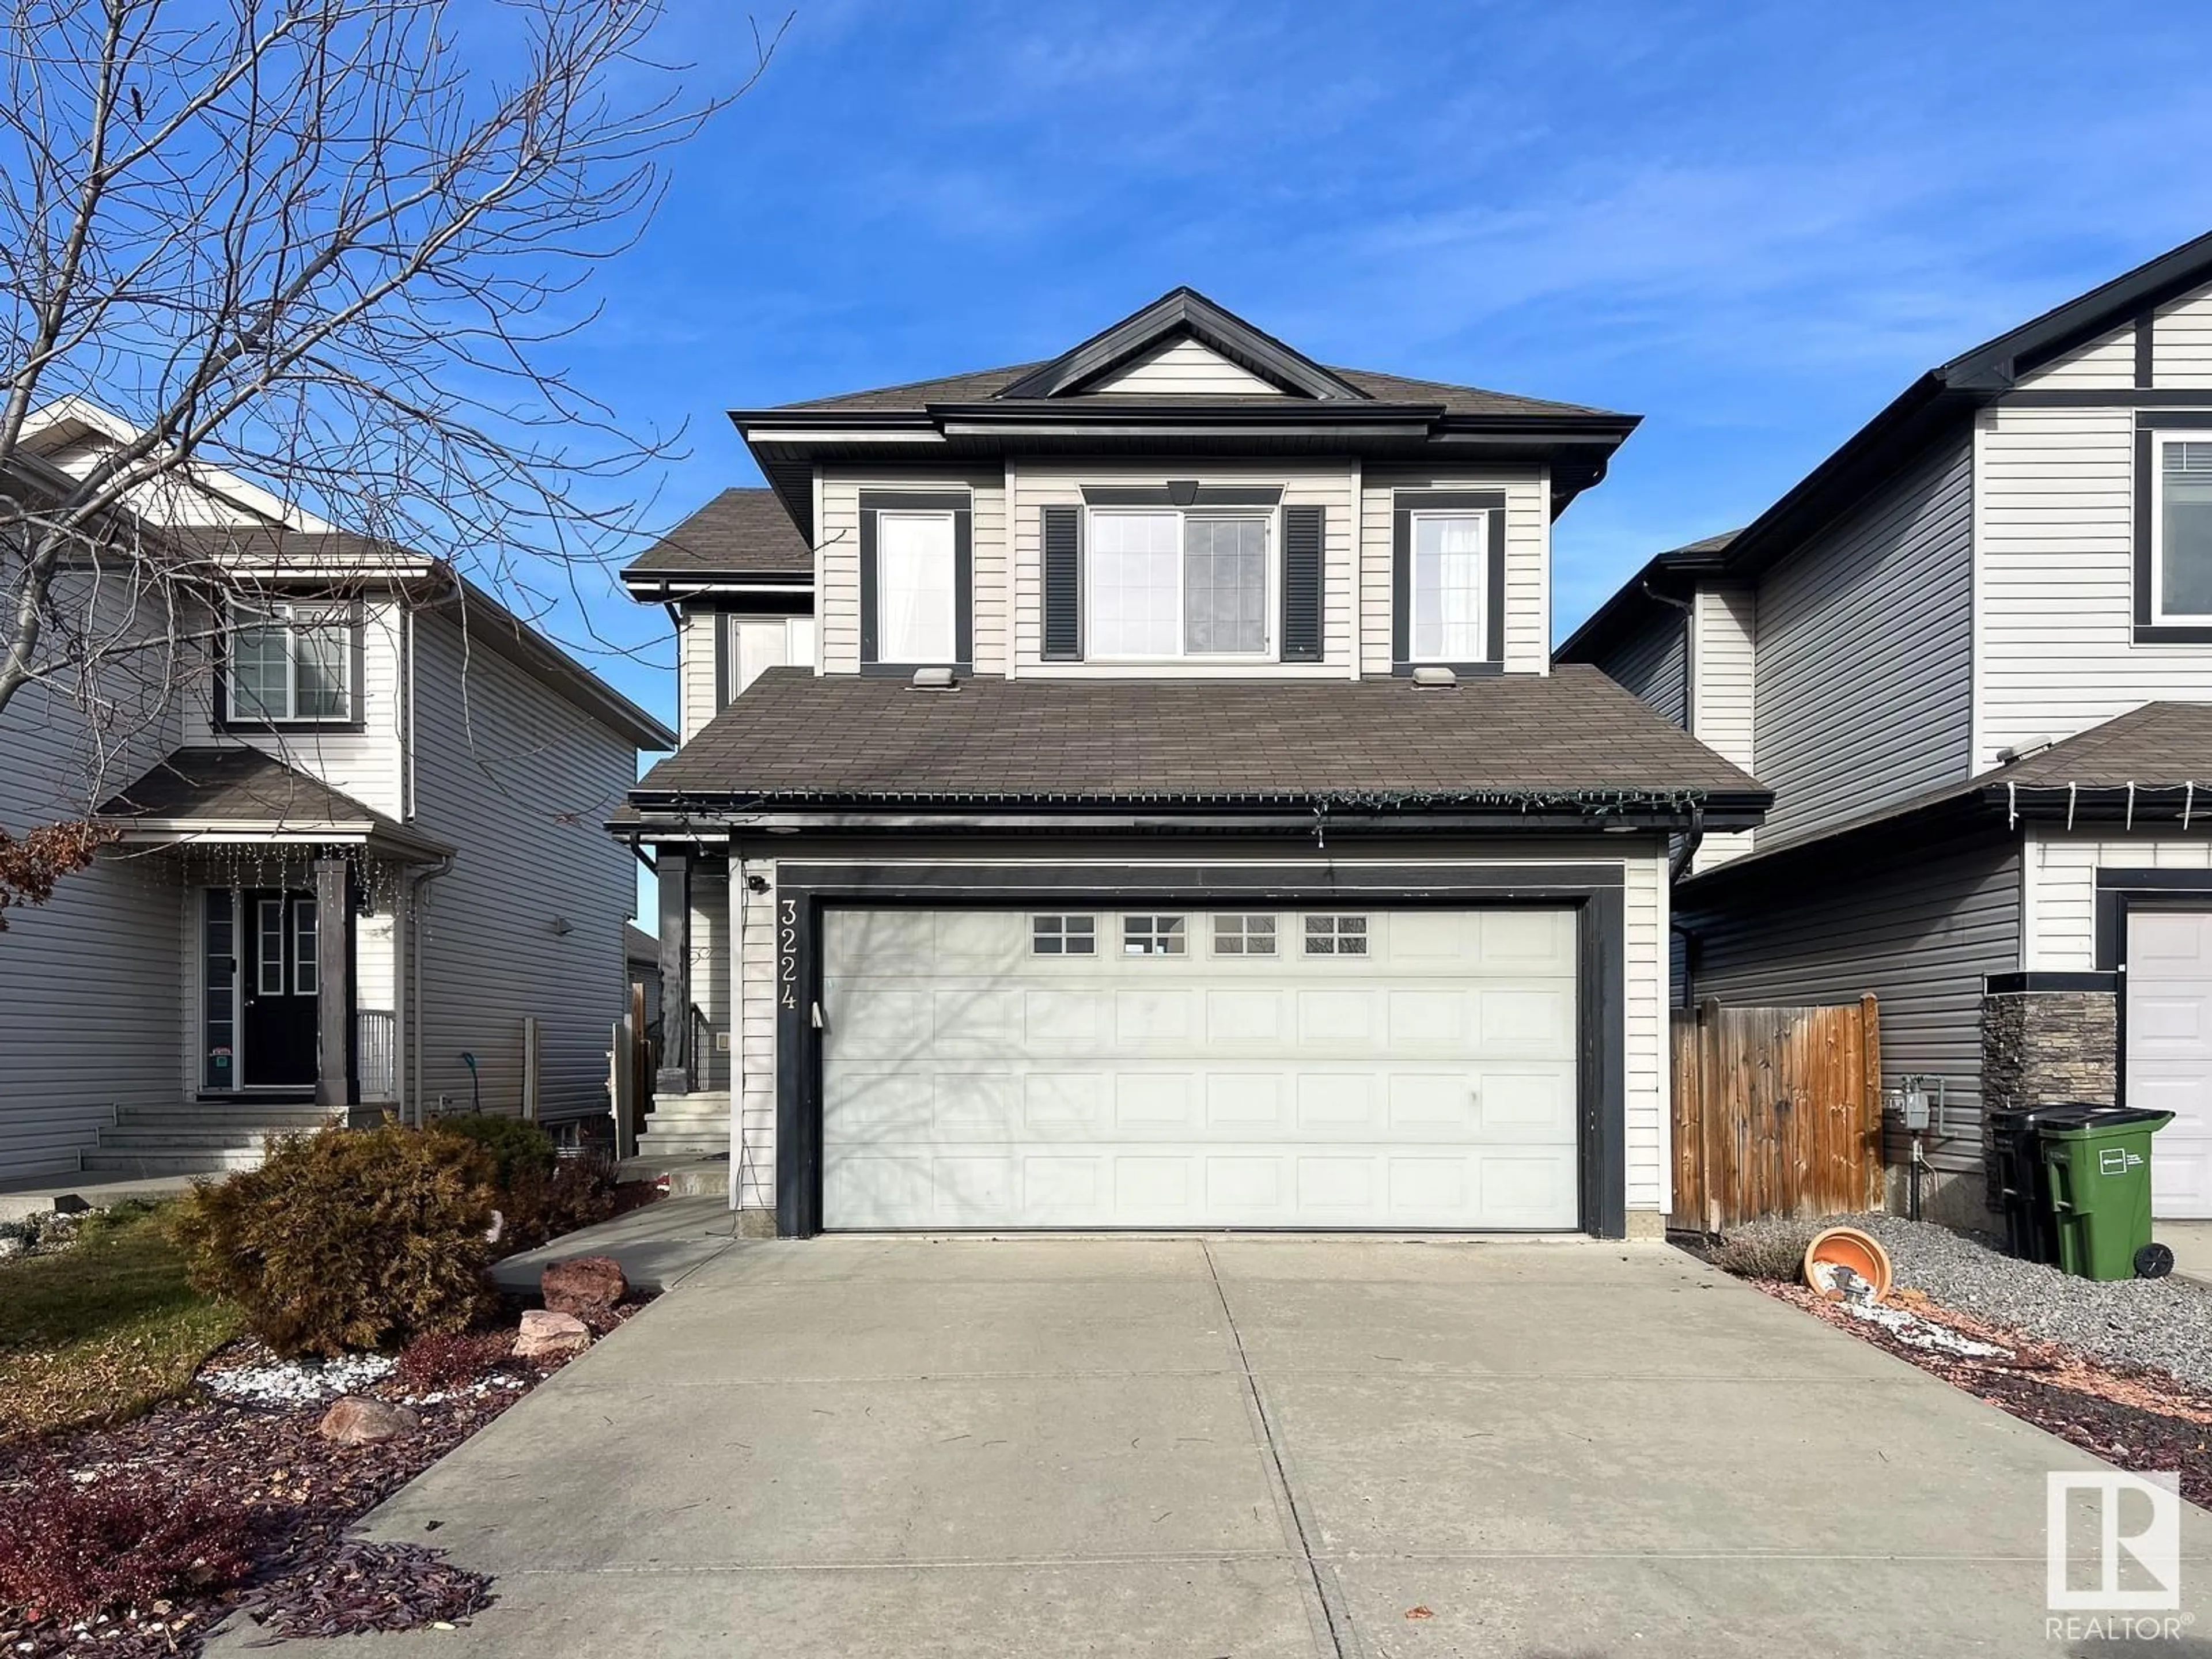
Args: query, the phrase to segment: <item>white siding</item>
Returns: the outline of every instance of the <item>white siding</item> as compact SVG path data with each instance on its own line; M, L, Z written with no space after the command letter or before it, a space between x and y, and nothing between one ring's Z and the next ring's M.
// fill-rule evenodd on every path
M1691 637L1693 658L1689 681L1694 703L1689 729L1698 740L1741 769L1755 775L1755 719L1757 602L1755 591L1746 584L1717 583L1700 587L1695 597ZM1747 830L1723 835L1709 835L1701 844L1693 866L1701 871L1748 854L1753 848L1756 831Z
M2136 330L2131 324L2081 345L2021 377L2016 384L2023 389L2130 389L2134 384L2136 354Z
M208 675L196 676L185 697L183 742L191 745L255 746L388 817L404 818L408 809L406 799L404 662L406 622L400 603L389 597L374 597L364 601L362 635L363 698L359 729L304 727L275 731L216 727L213 720L213 679Z
M2172 389L2212 388L2212 289L2204 289L2161 306L2154 322L2153 377L2155 386Z
M78 1157L117 1106L174 1105L185 1036L178 985L179 953L184 948L183 890L173 860L137 849L112 848L88 869L62 878L46 905L10 909L0 940L0 1180L75 1171ZM74 819L143 773L177 743L179 726L163 675L149 663L143 676L113 666L102 677L100 718L90 721L58 687L41 682L26 687L0 718L0 827L17 834L46 823ZM121 611L103 605L92 612L100 628L120 626Z
M1354 516L1357 473L1352 465L1289 462L1273 465L1170 461L1138 464L1103 463L1076 469L1032 461L1008 468L1006 513L1012 525L1014 673L1020 675L1151 674L1173 678L1269 675L1344 678L1350 672L1352 635ZM1323 661L1322 665L1242 665L1218 667L1189 662L1140 666L1042 662L1042 509L1048 505L1081 505L1085 484L1157 485L1170 476L1210 484L1280 485L1284 505L1321 505L1325 510L1324 554Z
M1519 469L1468 475L1399 477L1370 471L1363 481L1362 533L1359 562L1361 673L1388 677L1393 666L1393 495L1396 489L1501 490L1505 494L1505 665L1507 672L1544 674L1550 671L1550 518L1548 476L1542 469Z
M509 1114L520 1109L524 1016L541 1019L542 1113L556 1118L605 1110L605 1054L611 1024L627 1005L623 928L635 905L633 855L600 827L635 779L634 746L484 647L466 651L462 629L447 617L416 617L419 829L459 848L453 870L429 886L420 917L424 1107L434 1112L443 1094L465 1109L471 1099L470 1073L459 1057L470 1051L479 1060L484 1109Z
M1133 362L1114 377L1090 389L1100 392L1150 395L1284 396L1280 388L1224 358L1198 340L1188 337L1176 339Z
M2155 699L2212 699L2212 644L2136 643L2133 635L2133 414L2130 409L2031 409L2001 404L1980 415L1976 435L1980 492L1978 566L1979 659L1976 770L1994 767L2000 747L2022 748L2068 737Z
M995 672L1006 655L1005 480L999 472L891 475L823 469L818 475L817 573L816 648L819 665L825 673L856 673L860 667L860 496L864 490L969 490L973 497L971 522L972 644L978 672Z
M775 861L770 859L744 859L739 868L748 879L757 877L767 885L765 892L752 894L745 883L736 884L733 901L743 918L739 970L741 1071L733 1095L738 1129L732 1156L732 1198L735 1207L773 1210L775 1201L775 1131L776 1113L775 1067Z
M2024 932L2021 967L2029 971L2096 972L2096 873L2099 869L2212 869L2212 825L2203 833L2148 835L2112 831L2074 832L2031 823L2025 836L2023 882Z
M1754 728L1759 779L1778 794L1761 836L1771 844L1820 832L1967 775L1972 701L1972 444L1963 436L1888 483L1847 515L1799 547L1763 577L1757 599Z
M723 613L695 605L682 608L677 630L678 662L678 729L680 742L688 744L716 713L715 630Z
M1667 1103L1668 909L1663 846L1654 841L1609 851L1620 858L1624 874L1627 988L1625 1006L1626 1201L1630 1210L1665 1211L1669 1202ZM774 860L757 844L739 848L744 870L770 881L772 892L748 899L744 983L742 1068L737 1095L742 1139L736 1184L744 1207L774 1207L775 1066ZM1124 870L1131 865L1313 864L1310 856L1297 851L1224 848L1198 857L1164 856L1157 843L1084 842L1051 860L1058 869L1095 864L1103 870ZM1549 861L1595 862L1584 844L1531 842L1434 848L1416 860L1389 850L1341 852L1329 864L1368 861L1492 865ZM898 862L939 863L950 860L1000 866L1034 861L1022 855L994 858L971 843L920 842L901 845L897 858L887 861L880 847L824 842L797 854L809 864L854 861L877 871Z

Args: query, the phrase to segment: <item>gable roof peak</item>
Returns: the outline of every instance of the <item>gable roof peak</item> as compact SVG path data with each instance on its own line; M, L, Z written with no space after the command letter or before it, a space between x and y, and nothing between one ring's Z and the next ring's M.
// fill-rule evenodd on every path
M1317 400L1369 401L1369 393L1187 285L1178 285L1147 305L1003 387L994 396L1004 399L1049 398L1082 394L1156 349L1179 338L1194 338L1231 363L1293 397Z

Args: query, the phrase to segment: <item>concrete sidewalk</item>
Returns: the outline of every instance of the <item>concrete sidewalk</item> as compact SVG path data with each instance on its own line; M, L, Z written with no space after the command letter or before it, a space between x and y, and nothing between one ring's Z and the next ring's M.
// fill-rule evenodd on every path
M526 1295L537 1291L544 1265L552 1261L590 1255L608 1255L617 1261L631 1285L659 1292L671 1289L735 1246L738 1218L721 1195L673 1197L651 1202L607 1222L570 1233L546 1245L504 1258L491 1267L492 1279L505 1291Z
M735 1244L375 1512L372 1535L434 1545L496 1578L498 1603L463 1632L347 1639L343 1657L775 1654L781 1659L1091 1654L1281 1659L1408 1654L1679 1656L2069 1654L2045 1636L2045 1473L2096 1462L1886 1355L1665 1248L1299 1239L837 1239ZM2186 1510L2185 1611L2212 1611L2212 1519ZM220 1638L212 1652L246 1653L251 1626ZM2085 1510L2073 1534L2087 1553L2097 1537Z

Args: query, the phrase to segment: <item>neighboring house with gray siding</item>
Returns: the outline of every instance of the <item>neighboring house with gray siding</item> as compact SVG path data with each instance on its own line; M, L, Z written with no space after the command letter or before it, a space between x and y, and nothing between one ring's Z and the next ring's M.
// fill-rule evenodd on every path
M1746 530L1655 559L1575 633L1559 654L1600 666L1775 789L1775 807L1754 834L1705 835L1675 890L1679 1000L1786 1003L1880 996L1886 1087L1923 1078L1948 1109L1929 1154L1962 1210L1980 1202L1984 1109L2092 1097L2174 1110L2154 1164L2160 1214L2212 1216L2212 236L2190 244L1930 371ZM1686 714L1649 666L1673 651L1686 658Z
M1751 778L1584 666L1553 671L1550 526L1602 471L1634 418L1505 393L1321 364L1183 289L1049 360L734 415L768 489L726 491L625 573L633 596L671 607L680 640L684 747L643 777L611 827L655 860L665 1037L653 1123L722 1127L733 1203L759 1229L1265 1226L1494 1229L1656 1235L1668 1207L1666 889L1668 836L1755 824L1768 797Z
M566 1125L605 1112L610 1030L627 1006L624 926L634 907L635 864L598 826L635 780L639 750L672 747L675 735L446 567L401 550L345 536L239 478L205 469L190 484L145 502L138 533L227 570L222 600L184 588L182 621L153 632L124 572L87 568L70 577L115 611L111 639L144 627L149 648L88 690L40 681L0 718L0 823L11 830L95 815L114 838L44 905L12 910L0 944L0 1181L76 1174L185 1174L252 1164L269 1133L386 1110L414 1119L473 1107ZM44 466L61 479L129 434L112 414L75 402L48 412L35 429Z

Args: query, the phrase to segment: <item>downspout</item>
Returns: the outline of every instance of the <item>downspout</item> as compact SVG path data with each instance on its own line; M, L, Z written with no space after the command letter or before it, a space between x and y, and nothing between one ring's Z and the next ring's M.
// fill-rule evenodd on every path
M410 1091L414 1126L420 1128L428 1121L422 1094L423 1049L421 936L422 895L428 884L452 870L454 858L448 853L436 865L420 871L410 878L409 888L409 984L411 1083Z

